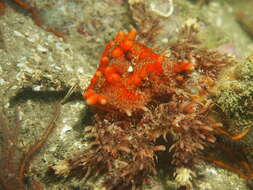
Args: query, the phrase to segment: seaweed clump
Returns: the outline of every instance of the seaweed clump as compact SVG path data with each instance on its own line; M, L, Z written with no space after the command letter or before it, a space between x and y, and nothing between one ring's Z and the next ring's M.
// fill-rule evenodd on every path
M139 188L152 180L151 176L156 175L157 151L167 151L168 157L172 158L171 164L175 166L175 179L181 185L191 189L191 180L194 175L194 163L199 160L202 150L216 141L215 135L216 129L222 127L221 123L215 121L210 115L210 111L213 104L209 96L209 89L213 87L220 71L227 65L233 63L232 59L215 51L211 51L205 48L200 48L200 45L187 29L184 37L169 46L170 54L164 55L138 42L137 32L133 30L128 33L120 32L115 38L107 44L100 60L100 64L89 86L83 95L89 105L95 107L94 125L84 127L91 144L89 149L73 158L52 166L56 174L63 175L68 175L72 172L77 171L86 177L106 174L102 184L108 189L124 189ZM165 141L159 141L160 137L164 137Z
M253 90L253 82L252 84L253 76L253 56L249 56L247 59L238 64L230 70L226 77L222 77L221 82L217 87L214 98L215 103L216 103L225 117L229 125L238 128L245 128L252 125L253 119L252 115L253 108L252 104Z

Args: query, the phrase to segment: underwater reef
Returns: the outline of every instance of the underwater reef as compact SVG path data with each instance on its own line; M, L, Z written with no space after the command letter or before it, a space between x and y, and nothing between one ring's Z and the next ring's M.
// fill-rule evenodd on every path
M87 189L99 190L104 189L186 189L203 190L222 189L227 190L234 189L247 190L251 188L253 172L252 139L252 58L251 54L253 49L250 3L245 1L159 0L116 0L94 1L87 0L77 1L60 0L54 1L6 0L0 2L0 87L0 170L0 189L26 189L47 190L64 189L68 190Z

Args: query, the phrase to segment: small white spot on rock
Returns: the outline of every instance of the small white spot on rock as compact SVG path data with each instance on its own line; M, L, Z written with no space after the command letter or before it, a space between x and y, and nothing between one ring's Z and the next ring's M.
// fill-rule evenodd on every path
M39 35L38 34L34 34L27 37L27 39L28 41L33 42L37 41L39 39Z
M64 137L66 132L72 129L70 126L67 125L63 127L60 133L60 137L63 138Z
M168 42L168 38L165 38L161 39L161 42L167 44Z
M25 37L23 34L18 31L14 31L13 34L14 32L14 36L21 37Z
M80 67L76 70L81 74L83 74L85 72L84 69L85 68Z
M37 85L33 87L33 90L36 91L41 91L42 86L38 85Z
M11 103L6 103L4 106L4 108L9 108L10 104Z
M11 89L13 90L18 89L18 86L14 85L16 86L12 86Z
M216 175L218 174L217 170L213 168L209 168L208 167L207 172L211 174Z
M0 79L0 85L4 85L6 82L4 79Z
M37 47L37 50L41 52L47 52L48 51L47 48L44 47L39 44Z

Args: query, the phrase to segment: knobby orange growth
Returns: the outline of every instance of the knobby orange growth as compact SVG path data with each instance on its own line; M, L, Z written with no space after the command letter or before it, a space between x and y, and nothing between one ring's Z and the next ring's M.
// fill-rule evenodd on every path
M135 110L145 110L145 106L155 94L154 90L161 85L169 81L168 75L164 75L165 72L178 73L182 71L188 71L193 69L195 66L187 61L183 61L175 63L169 60L169 57L157 54L150 48L136 41L136 30L132 29L129 33L119 32L114 39L107 44L100 60L100 65L92 79L88 89L84 92L83 97L87 100L87 104L98 106L104 108L114 108L130 116Z

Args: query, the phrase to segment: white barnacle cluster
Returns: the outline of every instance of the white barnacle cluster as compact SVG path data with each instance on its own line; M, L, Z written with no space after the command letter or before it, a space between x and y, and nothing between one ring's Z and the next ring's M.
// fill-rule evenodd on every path
M180 167L181 168L177 168L174 174L175 178L175 180L178 184L178 185L182 186L186 186L188 189L192 189L192 181L193 177L197 176L196 175L193 171L188 168Z

